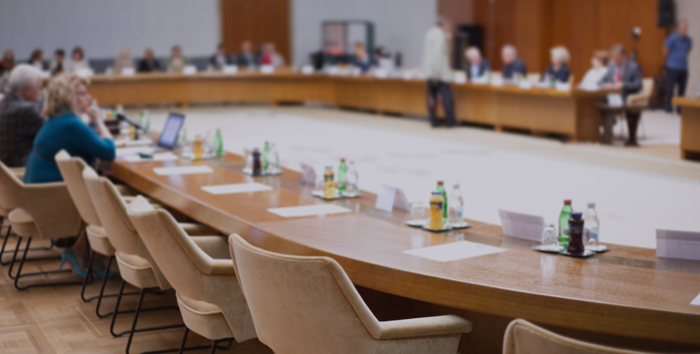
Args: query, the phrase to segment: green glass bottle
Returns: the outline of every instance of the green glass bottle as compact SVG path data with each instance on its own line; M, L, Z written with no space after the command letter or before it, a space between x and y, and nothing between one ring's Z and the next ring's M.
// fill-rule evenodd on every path
M564 200L564 205L560 214L559 219L559 242L562 247L568 247L569 239L569 219L571 218L571 214L573 210L571 204L571 200Z
M346 192L347 186L347 175L348 167L346 164L346 160L343 158L341 158L339 167L338 168L337 181L338 179L338 192L341 196L342 195Z
M444 201L443 204L443 222L447 222L448 210L448 200L446 190L444 186L444 182L442 181L438 181L436 190L441 192Z
M261 155L262 159L262 169L264 173L267 173L269 169L269 161L270 147L269 142L266 141Z
M220 157L224 155L223 141L220 129L217 129L214 140L215 149L215 153L217 157Z

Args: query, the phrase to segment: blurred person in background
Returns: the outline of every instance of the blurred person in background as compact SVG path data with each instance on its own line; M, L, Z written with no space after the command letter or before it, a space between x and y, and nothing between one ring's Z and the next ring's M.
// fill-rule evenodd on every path
M0 75L7 73L9 74L9 73L14 67L16 63L14 53L11 49L7 49L4 53L2 58L0 61Z
M88 62L85 57L84 50L78 46L73 49L71 54L71 58L65 62L64 69L65 73L75 73L81 70L91 70L90 66Z
M124 47L119 53L119 54L115 60L115 73L120 74L124 68L135 68L135 64L133 59L131 56L129 47Z
M667 83L665 102L665 108L667 113L672 113L673 109L672 104L672 99L677 86L678 92L678 96L683 97L685 93L688 77L688 57L692 48L692 40L688 35L688 21L683 19L678 24L675 32L668 36L664 45L663 53L666 58L665 67L666 71ZM680 106L677 111L680 112Z
M373 66L373 62L364 45L360 42L356 42L354 45L354 52L355 56L354 59L354 63L355 67L359 68L362 74L366 74Z
M465 50L465 56L467 60L464 69L469 80L477 79L483 77L488 74L491 68L489 63L486 59L482 57L480 50L476 46L471 46Z
M642 81L643 75L640 67L635 61L626 59L625 48L619 44L612 47L610 51L611 57L611 61L607 71L601 82L602 88L621 90L623 102L626 102L627 95L639 92L642 88Z
M54 58L50 65L49 71L50 70L52 76L58 75L64 71L64 66L65 52L64 50L59 48L55 50L54 54Z
M33 50L27 63L28 64L35 67L36 68L41 71L45 71L47 68L43 60L43 51L40 49L37 49Z
M608 55L607 51L596 51L591 61L592 66L586 73L582 81L579 86L581 89L588 90L595 90L600 89L600 83L602 79L607 72L608 59Z
M261 65L271 65L275 67L280 67L285 65L285 60L280 54L276 52L276 49L274 43L269 42L262 45Z
M0 102L0 159L7 167L22 167L26 165L36 136L45 122L39 111L37 105L40 99L43 79L41 71L33 66L26 64L19 64L11 71L8 83L9 92Z
M438 122L436 112L438 103L441 99L445 113L446 127L452 127L456 125L454 105L452 92L450 84L452 80L452 71L450 67L449 52L449 47L451 35L451 27L449 22L445 18L440 18L435 26L428 31L425 37L424 43L423 62L423 70L424 74L427 79L427 103L431 125L434 127L438 126Z
M326 55L333 56L341 56L345 55L345 51L344 50L340 45L339 43L334 41L330 45L327 49L326 51Z
M255 67L258 63L258 56L254 53L253 53L251 41L246 40L241 43L241 52L237 55L236 59L239 66L250 67L248 68Z
M570 73L568 65L570 58L568 50L562 46L556 46L550 50L550 59L551 63L546 70L540 81L547 81L553 79L558 82L565 83L569 81Z
M189 61L185 58L182 55L181 49L179 45L174 45L171 50L171 57L167 61L166 67L168 72L177 73L182 73L185 66L189 64Z
M153 52L150 48L145 50L143 58L139 61L138 66L138 73L154 72L158 72L162 71L160 63L154 56Z
M221 71L226 66L231 65L235 65L236 61L234 57L227 52L224 44L220 43L217 48L216 53L210 57L209 62L210 68L215 71Z
M503 64L503 76L504 80L511 81L515 81L519 77L521 78L527 76L527 68L525 64L517 55L517 49L512 44L507 44L502 48L501 55L502 60Z

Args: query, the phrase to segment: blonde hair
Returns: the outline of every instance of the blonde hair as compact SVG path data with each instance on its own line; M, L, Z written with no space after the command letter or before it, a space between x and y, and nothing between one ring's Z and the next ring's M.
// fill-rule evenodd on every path
M53 117L63 115L67 111L71 112L75 114L79 114L76 94L77 88L80 84L87 86L88 82L84 79L74 74L60 74L52 79L49 83L46 90L46 99L43 108L43 114L48 117Z
M562 64L565 64L569 62L570 58L570 56L568 50L563 46L556 46L551 49L551 54L555 60Z

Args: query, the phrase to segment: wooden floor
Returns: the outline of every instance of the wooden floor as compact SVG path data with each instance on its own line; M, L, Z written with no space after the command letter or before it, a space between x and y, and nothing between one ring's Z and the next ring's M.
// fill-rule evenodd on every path
M42 287L19 291L14 288L13 281L7 276L8 266L2 266L0 277L0 353L15 354L48 353L90 353L111 354L124 353L128 335L114 339L109 332L111 317L100 319L95 314L95 301L84 303L80 298L81 285ZM184 328L176 328L135 334L130 352L134 353L175 348L179 347ZM182 318L176 309L141 313L136 328L182 324ZM143 308L166 306L177 306L174 291L170 290L164 294L146 293ZM218 350L217 353L273 353L256 339L233 345L229 350ZM83 281L80 277L68 273L50 277L44 276L22 279L20 285L62 281ZM60 260L26 262L23 272L57 269ZM117 332L130 329L134 314L123 314L117 317L115 328ZM211 341L190 332L188 346L211 345ZM123 297L121 310L135 309L138 296ZM121 279L115 278L108 280L105 294L117 293ZM103 301L101 313L112 312L117 298L108 298ZM101 280L97 280L87 287L86 298L95 295L99 290ZM7 249L13 250L17 239L11 236ZM30 251L29 256L47 255L42 251ZM186 353L208 353L209 349ZM6 254L2 260L8 261L11 257ZM129 292L137 291L128 287ZM71 268L67 263L63 268ZM61 254L54 250L55 255Z

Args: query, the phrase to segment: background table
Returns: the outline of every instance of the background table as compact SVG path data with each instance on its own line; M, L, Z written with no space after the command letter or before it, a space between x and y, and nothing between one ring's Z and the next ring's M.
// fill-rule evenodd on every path
M682 157L685 159L700 161L700 99L695 98L675 97L672 104L682 107L681 118L681 143Z

